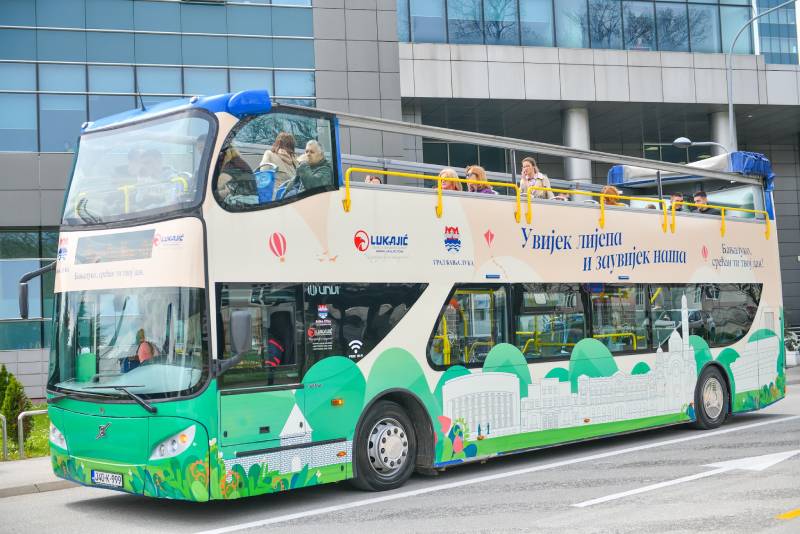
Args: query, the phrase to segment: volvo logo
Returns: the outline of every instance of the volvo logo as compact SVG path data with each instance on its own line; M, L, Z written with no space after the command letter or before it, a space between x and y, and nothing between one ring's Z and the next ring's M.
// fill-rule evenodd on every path
M110 422L104 425L100 425L98 428L98 433L96 437L96 440L98 440L105 437L106 435L107 430L111 424Z

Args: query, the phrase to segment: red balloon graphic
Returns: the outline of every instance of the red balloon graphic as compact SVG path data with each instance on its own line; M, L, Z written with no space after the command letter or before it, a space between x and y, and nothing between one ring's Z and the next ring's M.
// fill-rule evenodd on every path
M708 255L708 250L706 246L704 244L701 251L704 261L707 261Z
M278 232L276 232L271 234L269 241L269 247L272 253L279 258L282 263L285 260L285 256L287 245L286 239L284 235Z

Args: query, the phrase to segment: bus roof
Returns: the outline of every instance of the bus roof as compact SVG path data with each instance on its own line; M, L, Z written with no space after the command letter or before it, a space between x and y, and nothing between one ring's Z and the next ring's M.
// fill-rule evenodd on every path
M82 133L90 132L139 120L158 116L181 109L204 109L212 113L227 112L239 118L249 114L264 113L269 112L272 106L269 93L265 90L248 90L235 93L228 93L219 95L187 98L172 100L156 104L148 108L144 107L123 112L100 119L93 122L85 123L82 129Z

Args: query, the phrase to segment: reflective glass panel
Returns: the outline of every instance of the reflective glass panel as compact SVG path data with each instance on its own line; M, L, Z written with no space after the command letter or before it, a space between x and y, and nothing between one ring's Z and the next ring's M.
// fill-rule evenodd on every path
M449 43L468 44L483 44L483 30L481 0L464 0L457 2L449 2L447 8L448 37Z
M223 69L198 69L186 68L184 71L184 93L192 95L210 95L226 93L228 88L227 79L227 71Z
M181 72L180 68L160 67L137 67L137 79L139 91L143 93L170 94L182 94L182 85Z
M273 39L273 63L276 68L314 68L314 48L313 41L308 40Z
M535 46L553 46L553 10L551 0L520 0L519 5L520 9L521 35L522 45Z
M642 285L592 284L591 289L590 302L592 313L593 337L606 345L611 352L619 352L643 350L648 349L647 314L646 302L648 297L647 287Z
M313 72L293 71L275 71L275 94L279 96L315 96L314 81L315 77Z
M32 152L37 150L37 122L36 95L30 94L17 94L5 93L0 95L0 109L4 110L0 115L0 151L23 151Z
M591 48L610 49L620 49L622 46L622 18L621 5L618 0L589 0L589 21L591 37Z
M228 65L233 66L272 67L273 59L272 40L267 38L230 37L228 40Z
M271 9L257 6L249 6L227 5L227 14L228 32L232 34L261 35L271 35Z
M684 4L673 4L660 2L656 4L656 28L658 39L658 49L665 51L689 51L689 40L687 6Z
M0 25L32 26L36 26L35 11L35 3L30 0L5 0L0 11Z
M306 9L286 8L274 7L272 10L272 35L285 36L296 36L309 37L313 36L313 28L312 11Z
M655 50L655 36L654 5L650 2L623 2L624 48L632 50L643 50L648 51Z
M181 37L177 35L136 34L135 39L136 63L161 64L181 64Z
M89 88L90 92L105 92L128 93L135 92L134 83L134 75L132 67L118 66L89 66Z
M134 2L134 24L136 30L165 31L169 31L176 32L180 31L180 5L176 2L154 2L138 0Z
M714 6L697 5L689 4L689 22L691 51L696 52L713 53L720 52L720 37L718 13L718 8Z
M270 94L274 94L273 85L273 75L272 71L258 70L251 70L231 69L229 73L230 79L230 91L233 92L252 89L266 89Z
M133 15L134 3L130 0L86 0L86 27L94 29L133 29Z
M85 5L84 0L36 0L37 26L56 27L81 28L85 27Z
M0 63L0 89L5 90L36 90L36 66L32 64L12 63Z
M556 30L557 44L560 47L575 48L589 48L588 27L588 20L587 5L585 0L560 0L555 3L556 9Z
M122 63L132 63L135 61L134 56L134 34L114 33L88 32L86 35L88 61L93 62Z
M733 41L740 28L749 20L751 11L749 7L732 7L720 6L721 20L722 43L724 52L728 52ZM752 26L743 32L737 41L734 50L735 53L744 54L748 54L752 53Z
M397 30L399 42L410 42L409 16L409 9L408 0L398 0L397 5Z
M36 60L36 32L33 30L0 29L0 59L19 60Z
M41 348L42 344L42 327L43 321L39 320L30 320L27 321L0 322L0 350L20 350ZM50 322L45 320L45 324Z
M227 39L224 37L194 36L183 35L182 40L182 53L183 63L189 65L205 65L222 66L227 64L228 55L227 44Z
M84 32L37 30L37 54L39 60L50 61L86 61L86 36Z
M84 65L39 64L39 89L43 91L86 92L86 71Z
M67 152L74 151L80 131L80 127L86 120L86 97L70 95L40 95L39 99L40 115L40 132L41 144L40 151L45 152Z
M515 318L514 333L515 343L529 361L545 357L568 356L576 344L587 336L587 329L583 307L583 297L579 284L516 284L514 290L514 302L513 306Z
M444 0L410 0L410 8L412 41L417 42L426 42L433 43L446 41L445 14Z
M518 16L516 0L484 0L484 24L487 44L510 45L519 45L519 26L517 20Z
M136 97L132 96L89 95L89 120L93 121L105 117L133 109L137 107Z
M224 5L208 5L185 3L181 3L181 31L193 33L226 33L226 14Z

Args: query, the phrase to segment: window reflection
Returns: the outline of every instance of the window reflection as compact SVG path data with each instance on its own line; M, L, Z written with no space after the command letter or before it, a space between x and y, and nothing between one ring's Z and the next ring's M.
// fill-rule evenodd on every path
M593 48L617 49L621 48L622 20L621 7L619 2L614 0L589 0L589 17L591 21L590 29L591 31L591 44Z
M623 2L624 46L626 49L635 50L655 50L655 35L654 11L652 3L636 2Z
M553 21L552 4L550 0L520 0L520 23L521 41L523 45L536 46L553 46Z
M687 8L686 4L670 4L661 2L656 4L656 24L659 50L667 51L688 51L688 31Z
M557 46L561 47L576 48L589 48L588 31L588 20L587 5L585 0L559 0L556 4L556 24Z
M481 0L465 0L457 2L450 2L447 9L448 17L448 27L449 41L452 43L467 44L479 44L483 43L482 19L481 10Z
M446 39L445 29L444 0L410 0L411 28L412 40L419 42L444 42Z
M517 4L516 0L484 0L484 14L486 37L486 44L518 44L519 40L519 30L517 20Z
M716 13L717 9L715 6L689 5L689 26L692 51L698 52L715 53L720 51L720 42L719 23Z

